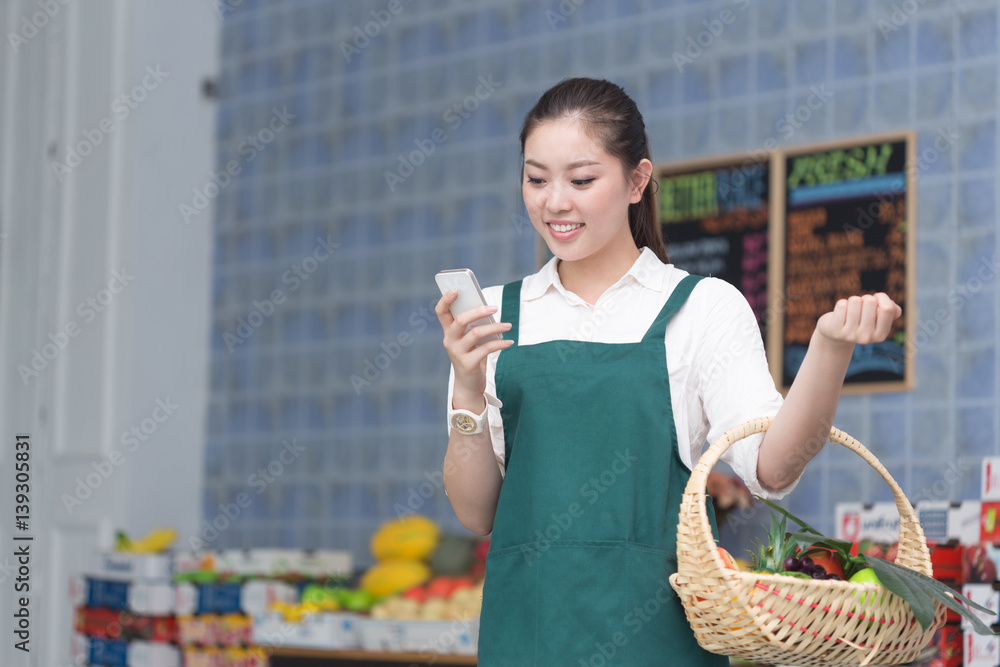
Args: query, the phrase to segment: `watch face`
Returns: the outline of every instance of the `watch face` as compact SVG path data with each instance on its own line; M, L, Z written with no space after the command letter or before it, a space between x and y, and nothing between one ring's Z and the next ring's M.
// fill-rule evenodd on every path
M452 426L458 431L464 433L470 433L476 430L476 421L467 415L461 414L455 414L452 419Z

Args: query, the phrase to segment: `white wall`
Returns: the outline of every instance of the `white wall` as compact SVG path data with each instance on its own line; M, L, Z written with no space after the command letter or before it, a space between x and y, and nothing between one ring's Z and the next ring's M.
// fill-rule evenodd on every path
M184 536L196 534L200 519L210 308L211 216L204 214L186 226L177 208L191 198L191 187L203 185L213 164L214 105L202 98L201 81L217 72L219 19L214 3L203 0L11 0L0 7L0 177L0 617L0 665L69 665L70 605L66 596L68 576L87 567L99 549L110 547L115 529L138 535L158 525L176 525ZM14 530L14 442L18 432L31 434L31 518L28 532ZM30 544L30 654L12 649L13 619L18 607L16 545ZM135 427L143 439L122 441L122 434ZM70 146L85 154L78 163L67 159ZM35 539L16 544L13 533ZM71 168L57 175L55 162ZM168 416L157 404L174 406ZM65 500L79 498L68 511Z

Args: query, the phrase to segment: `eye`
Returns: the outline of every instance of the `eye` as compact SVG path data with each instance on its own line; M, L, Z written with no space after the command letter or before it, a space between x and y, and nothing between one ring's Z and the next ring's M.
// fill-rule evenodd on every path
M572 185L581 187L588 185L594 181L594 177L589 179L576 179L572 181Z
M534 178L529 176L526 181L530 184L535 185L539 185L543 183L543 180L538 178Z

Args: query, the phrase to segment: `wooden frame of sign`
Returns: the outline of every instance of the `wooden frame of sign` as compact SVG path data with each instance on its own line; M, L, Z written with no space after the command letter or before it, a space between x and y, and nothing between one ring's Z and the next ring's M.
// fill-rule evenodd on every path
M879 344L856 346L842 393L867 393L909 390L914 386L914 357L910 341L915 329L915 246L916 194L914 184L916 137L913 130L848 138L783 149L772 165L772 192L781 194L772 198L772 247L769 282L773 286L771 300L778 322L768 330L768 358L775 383L784 393L791 384L819 315L832 309L838 297L885 291L903 308L903 317L894 324L888 340Z
M770 239L774 222L771 206L775 185L773 176L776 153L762 149L742 153L701 158L657 165L653 170L657 187L656 210L671 261L675 266L694 274L718 277L732 284L743 293L755 313L764 342L776 321L771 295L769 267L773 262Z

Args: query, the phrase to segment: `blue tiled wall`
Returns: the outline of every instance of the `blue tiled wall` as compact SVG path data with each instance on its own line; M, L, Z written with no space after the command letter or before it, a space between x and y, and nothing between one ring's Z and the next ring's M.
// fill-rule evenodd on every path
M822 0L412 1L247 0L224 13L217 170L235 159L242 169L216 196L215 301L204 518L211 522L242 492L253 501L214 540L213 546L286 545L351 548L361 564L368 560L367 536L399 506L437 517L448 530L461 531L437 480L446 439L443 416L447 363L430 305L437 297L432 277L439 268L471 266L486 285L521 277L534 267L534 233L523 221L518 182L518 132L523 115L541 92L564 76L604 76L624 85L644 111L655 161L752 150L771 138L789 144L915 127L921 151L943 132L952 143L918 172L917 318L930 324L942 308L946 318L917 350L917 388L907 393L846 396L836 424L872 448L912 498L938 498L946 462L1000 453L997 402L997 152L998 10L995 2ZM802 516L831 531L833 503L841 499L887 500L889 490L864 463L837 449L823 452L789 502ZM827 102L792 132L779 123L816 89L830 94ZM977 465L946 492L953 500L978 494ZM286 109L295 119L264 143L275 109ZM317 238L338 244L331 258L316 260ZM481 100L470 98L484 79L500 83ZM266 302L277 289L284 298L268 315ZM256 137L261 149L248 159L247 136ZM252 327L234 343L240 320ZM351 383L367 369L370 384Z

